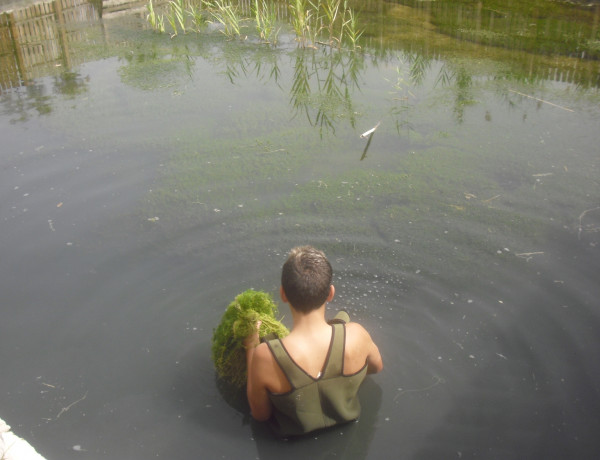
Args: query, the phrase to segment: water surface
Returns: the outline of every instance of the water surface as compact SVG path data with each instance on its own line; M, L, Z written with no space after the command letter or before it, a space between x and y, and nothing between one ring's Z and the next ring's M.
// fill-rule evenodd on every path
M298 47L290 29L282 29L277 47L262 46L249 29L247 40L229 40L213 28L172 38L151 32L138 10L114 13L86 3L55 53L41 53L38 64L18 67L14 52L3 53L0 104L0 215L1 229L0 416L48 458L358 458L596 458L598 453L600 353L598 297L600 201L598 140L599 112L598 7L571 7L574 19L534 1L535 12L491 4L452 6L446 2L365 2L360 16L365 29L361 51ZM308 242L325 250L333 263L337 296L327 310L346 309L371 332L383 355L386 368L362 387L363 414L358 422L294 441L276 441L265 427L250 420L246 404L217 382L209 355L212 330L235 295L250 287L277 293L280 268L290 247ZM359 136L381 122L371 138Z

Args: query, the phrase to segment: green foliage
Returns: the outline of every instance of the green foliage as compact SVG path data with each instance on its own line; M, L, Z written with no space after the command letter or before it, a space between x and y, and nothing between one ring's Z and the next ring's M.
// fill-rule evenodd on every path
M275 317L278 313L277 307L269 294L261 291L248 290L239 295L235 299L227 308L218 327L213 331L212 346L212 358L219 377L238 387L243 387L246 383L246 354L243 345L243 340L253 332L257 321L261 321L259 332L259 337L263 338L267 335L273 333L280 337L286 336L290 331Z
M357 43L362 33L358 28L357 14L348 6L348 1L336 0L294 0L289 6L292 26L299 42L304 47L314 47L318 43L341 48L343 41L349 42L353 50L360 48ZM326 43L319 42L324 39Z
M358 41L363 32L358 27L358 17L349 5L347 0L293 0L289 5L289 21L301 46L315 48L317 44L341 48L344 43L353 50L359 49ZM170 0L164 8L164 14L160 14L155 11L151 0L146 5L148 12L146 18L152 29L161 33L165 33L165 18L171 29L171 37L175 37L179 31L185 32L190 28L198 32L207 21L220 25L219 30L230 39L243 37L242 32L245 20L250 19L244 16L243 7L228 0ZM274 0L254 0L249 4L258 35L262 43L276 44L280 28L277 28L278 15Z
M165 33L164 22L164 16L157 14L154 9L153 5L152 0L150 0L146 6L148 12L147 16L147 20L152 28L154 30L161 33Z
M256 26L257 31L261 39L265 42L274 44L277 42L277 38L280 29L275 29L277 18L273 0L268 1L266 0L255 0L253 8L253 12L255 16Z
M177 36L177 24L185 34L186 31L185 14L185 7L182 0L171 0L169 3L171 13L169 17L169 21L173 29L173 34Z
M243 19L239 12L237 7L233 5L227 0L213 0L213 4L206 3L211 6L211 14L216 22L220 23L224 27L220 31L230 39L241 36L242 23Z
M340 43L344 32L353 50L360 48L358 41L363 33L363 30L358 29L358 18L357 14L351 8L347 6L347 2L345 0L344 5L344 18L348 15L348 19L344 20L342 24L342 29L340 32Z

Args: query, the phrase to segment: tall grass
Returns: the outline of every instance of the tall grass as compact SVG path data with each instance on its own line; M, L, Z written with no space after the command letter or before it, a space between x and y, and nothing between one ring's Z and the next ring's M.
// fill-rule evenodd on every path
M296 35L298 42L304 47L310 46L314 47L316 43L320 28L318 24L319 14L319 3L315 4L310 0L291 0L289 7L291 18L291 23Z
M253 11L255 17L256 29L260 37L263 42L275 44L279 33L280 29L276 29L276 25L277 19L275 7L273 0L254 0Z
M342 35L345 31L345 36L346 36L351 47L351 49L356 50L360 48L358 42L363 32L363 30L358 29L358 16L356 12L351 8L347 6L347 0L344 0L344 11L349 18L342 23L342 32L340 32L340 44L342 39Z
M173 31L171 37L178 35L178 25L185 34L186 32L186 28L184 14L184 9L183 0L171 0L168 5L169 5L169 14L167 15L167 19Z
M300 44L305 47L309 46L314 47L318 44L324 44L334 47L341 48L346 41L352 50L360 48L358 41L363 32L358 29L358 16L348 4L348 0L300 0L293 0L289 6L291 17L291 23Z
M150 0L146 6L148 13L146 18L150 25L152 29L158 32L163 33L165 32L164 21L164 17L156 13L153 6L152 0Z
M227 0L213 0L213 3L204 2L211 7L210 12L215 21L219 23L224 27L220 31L229 38L241 37L242 19L237 7L233 5Z
M204 25L208 22L208 18L202 9L204 2L201 0L197 2L190 1L187 7L186 12L192 23L195 27L194 31L199 32Z
M289 0L290 23L295 33L298 43L303 47L315 47L319 45L356 50L360 48L359 41L362 33L358 25L358 15L349 5L348 0ZM152 0L148 0L147 9L147 20L153 30L165 33L165 18L170 26L172 38L180 32L185 33L189 30L199 31L206 22L220 24L219 30L230 39L240 37L246 20L238 6L231 0L171 0L167 3L163 14L159 14L155 11ZM259 39L264 43L276 44L280 30L277 26L276 0L252 0L251 6L253 19Z

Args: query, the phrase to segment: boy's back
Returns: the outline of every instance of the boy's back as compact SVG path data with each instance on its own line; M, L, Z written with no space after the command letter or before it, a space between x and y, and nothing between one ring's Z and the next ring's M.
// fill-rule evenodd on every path
M365 374L379 372L383 367L381 356L377 347L366 330L357 323L346 323L348 316L331 326L325 319L325 306L334 296L335 290L331 283L332 275L331 266L322 252L310 247L293 248L282 272L282 285L280 292L283 301L290 304L293 321L291 333L287 337L258 345L258 333L253 334L246 339L248 379L247 393L253 417L261 421L270 419L274 414L274 419L283 422L289 434L298 434L356 418L361 409L356 394Z
M318 328L319 333L308 332L304 333L294 330L286 337L280 340L293 361L310 376L316 379L320 376L326 361L331 341L332 329L328 323L323 320L323 326ZM367 373L377 373L382 367L381 356L367 331L357 323L346 323L346 332L343 365L343 375L351 375L357 373L367 364ZM290 384L265 342L255 349L255 358L263 361L260 365L264 367L265 386L270 393L285 393L291 390Z

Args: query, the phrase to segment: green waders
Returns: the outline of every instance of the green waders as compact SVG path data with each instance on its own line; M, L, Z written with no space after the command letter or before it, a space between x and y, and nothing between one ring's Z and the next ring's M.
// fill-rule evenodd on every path
M367 365L355 374L343 376L343 368L345 337L345 324L349 318L346 312L340 312L330 323L333 329L330 345L324 367L318 378L310 376L294 362L279 339L267 341L269 347L292 387L291 391L283 394L268 394L274 408L272 420L274 429L282 436L299 435L318 429L354 420L360 415L360 405L357 395L359 387L366 375Z

